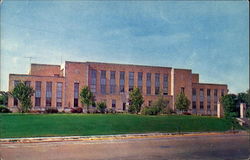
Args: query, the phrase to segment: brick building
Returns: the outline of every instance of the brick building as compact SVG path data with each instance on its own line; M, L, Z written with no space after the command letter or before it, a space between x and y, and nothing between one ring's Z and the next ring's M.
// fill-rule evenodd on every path
M137 86L142 92L144 99L144 106L150 106L157 98L159 94L161 94L168 99L172 108L175 109L174 103L177 95L183 91L191 102L190 109L193 113L202 114L208 114L215 115L217 111L217 103L220 97L228 92L227 85L223 84L215 84L199 83L199 74L194 74L190 69L178 69L167 67L149 66L120 64L106 63L88 62L74 62L66 61L63 67L59 65L36 64L32 64L28 74L9 74L9 90L11 91L18 82L22 81L31 86L35 91L34 97L32 97L33 109L43 109L46 107L56 107L60 110L66 109L68 108L81 106L79 94L82 87L87 85L95 95L96 101L106 101L108 109L112 107L117 110L127 110L128 102L128 92ZM9 107L13 110L18 103L17 100L10 97L8 103Z

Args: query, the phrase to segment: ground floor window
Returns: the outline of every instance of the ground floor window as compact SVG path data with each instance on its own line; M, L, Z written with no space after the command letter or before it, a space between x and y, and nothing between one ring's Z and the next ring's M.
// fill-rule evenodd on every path
M195 109L196 109L196 101L193 101L192 104L192 108Z
M115 108L116 106L116 100L112 100L112 108Z
M126 110L126 103L123 103L123 110Z
M50 97L46 97L46 106L50 107L51 106L51 102L52 98Z
M74 107L78 107L78 98L74 98Z
M41 98L40 97L36 97L35 100L35 106L40 106L41 104Z
M17 98L14 98L14 106L18 106L18 102Z

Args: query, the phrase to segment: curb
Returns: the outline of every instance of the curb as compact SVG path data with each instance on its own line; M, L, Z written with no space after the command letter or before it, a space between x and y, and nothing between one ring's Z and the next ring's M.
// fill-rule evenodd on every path
M234 134L241 135L248 135L250 134L246 131L229 131L225 132L193 132L173 133L155 133L135 134L130 134L110 135L106 135L86 136L75 136L55 137L44 137L24 138L4 138L0 139L0 144L22 143L33 143L52 142L73 141L85 141L104 140L113 140L132 139L152 138L161 138L174 137L193 136L200 136L219 135L236 135Z

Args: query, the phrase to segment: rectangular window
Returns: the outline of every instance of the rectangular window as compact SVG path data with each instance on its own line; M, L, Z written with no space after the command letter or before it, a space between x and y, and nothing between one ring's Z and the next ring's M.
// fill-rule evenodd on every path
M125 82L125 73L126 72L122 71L120 73L120 93L124 93L125 92L125 88L124 90L125 86L124 88Z
M168 95L168 75L166 74L164 74L163 79L163 95Z
M25 83L24 81L25 85L30 87L31 85L31 81L25 81Z
M51 106L52 96L52 82L46 82L46 106Z
M151 106L152 105L152 101L150 101L152 100L148 101L148 106Z
M211 102L209 100L207 103L207 109L210 110L211 108Z
M134 87L134 72L129 72L129 91L132 91Z
M111 71L110 74L110 94L112 94L116 93L116 87L115 74L116 72L115 71Z
M123 111L127 110L126 109L126 103L123 103Z
M151 93L151 73L147 73L146 87L147 86L146 92L149 96Z
M41 107L41 81L36 81L35 84L35 106L39 107L40 105Z
M141 93L142 93L142 89L143 79L143 72L138 72L138 87Z
M97 78L96 73L97 73L96 70L92 69L90 71L90 89L92 93L96 93L96 76Z
M192 108L195 109L196 109L196 101L192 101Z
M160 92L160 75L161 74L157 73L155 75L155 95L158 95Z
M116 100L112 100L112 108L116 108Z
M203 110L204 108L204 103L202 102L200 102L200 109Z
M214 91L214 101L217 105L218 97L218 90L216 88Z
M101 94L106 94L106 71L105 70L101 70L101 76L100 80L101 90Z
M224 89L222 89L221 92L221 96L224 96Z
M62 82L58 82L57 85L56 100L56 106L58 107L62 107L62 89L63 83Z
M185 88L183 87L181 87L181 93L185 94Z
M200 101L203 102L204 100L204 89L200 89Z
M16 98L14 98L14 106L18 106L18 99ZM15 80L14 83L14 87L16 87L19 82L20 84L20 80Z
M74 83L74 107L78 107L78 103L79 93L79 83Z

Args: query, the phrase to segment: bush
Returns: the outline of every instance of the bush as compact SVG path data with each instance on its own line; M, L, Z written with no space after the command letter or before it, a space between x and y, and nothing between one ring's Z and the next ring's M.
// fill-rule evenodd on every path
M186 115L190 115L192 114L188 112L184 112L181 114Z
M29 113L40 114L40 113L44 113L44 111L38 110L33 110L29 111Z
M105 112L110 113L116 113L116 110L112 108L109 108L105 110L107 111Z
M246 117L250 118L250 108L249 106L246 110Z
M58 109L56 108L46 108L45 111L45 113L58 113Z
M105 102L101 102L97 103L97 108L100 113L105 113L105 110L107 107Z
M71 113L82 113L83 111L84 110L80 107L76 107L78 108L71 108Z
M0 105L0 113L11 113L11 112L7 107Z
M160 113L161 109L159 107L153 106L151 107L145 107L143 108L141 113L144 115L156 115Z

